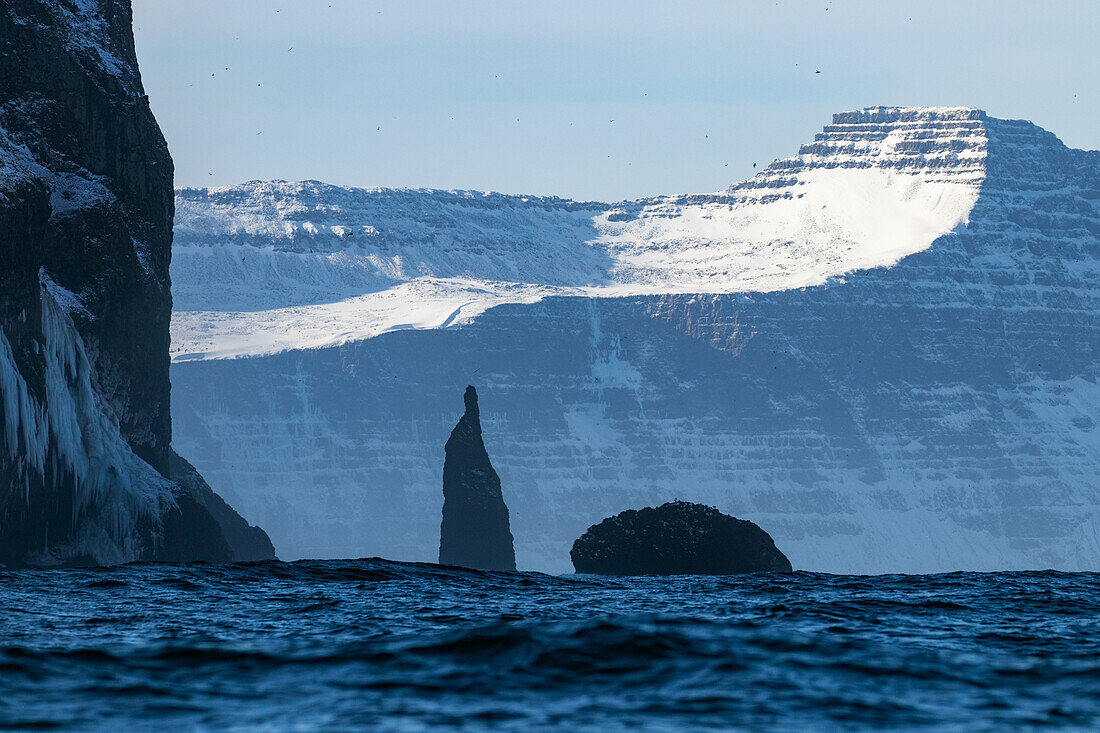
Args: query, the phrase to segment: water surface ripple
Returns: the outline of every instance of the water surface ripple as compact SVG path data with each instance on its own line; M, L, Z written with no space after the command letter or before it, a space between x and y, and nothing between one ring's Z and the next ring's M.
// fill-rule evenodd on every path
M1100 725L1100 574L1046 572L863 577L800 573L741 576L614 579L471 571L371 559L225 565L140 564L91 570L0 572L0 727L134 730L193 729L338 729L413 730L454 727L471 730L708 729L788 730L889 727L996 731L1053 726L1084 730Z

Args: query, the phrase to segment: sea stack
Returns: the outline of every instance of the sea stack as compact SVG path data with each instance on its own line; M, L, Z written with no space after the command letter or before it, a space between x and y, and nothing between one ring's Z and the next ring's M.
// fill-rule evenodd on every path
M625 511L590 527L573 545L570 556L577 572L608 575L732 574L771 571L791 571L792 567L788 559L778 550L769 534L754 523L729 516L712 507L681 501L673 501L657 507Z
M444 502L438 563L479 569L515 571L516 567L513 540L509 525L509 513L503 499L500 480L489 459L482 437L477 393L473 386L467 386L464 396L465 411L446 443L443 482Z

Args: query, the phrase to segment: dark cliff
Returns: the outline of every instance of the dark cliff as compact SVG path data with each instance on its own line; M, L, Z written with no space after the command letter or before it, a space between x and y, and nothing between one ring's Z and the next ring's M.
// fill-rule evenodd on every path
M725 515L713 507L676 500L657 507L625 511L590 527L573 545L570 555L577 572L610 575L732 574L768 571L792 571L791 563L776 547L770 535L754 523Z
M171 303L169 268L173 211L172 160L143 90L136 61L129 0L8 0L0 6L0 396L0 565L101 563L160 558L222 560L272 556L273 552L234 546L223 528L227 515L212 513L195 481L176 482L171 440L168 346Z
M440 543L439 563L491 570L516 570L515 556L508 511L503 499L499 477L492 466L483 442L477 395L475 388L469 385L464 394L465 412L446 442L446 455L443 476L444 501Z

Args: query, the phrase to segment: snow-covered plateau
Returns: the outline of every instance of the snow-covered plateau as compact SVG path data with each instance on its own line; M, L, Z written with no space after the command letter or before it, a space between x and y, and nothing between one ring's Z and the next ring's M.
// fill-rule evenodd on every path
M841 114L797 154L724 191L608 204L460 191L348 189L318 183L254 182L226 188L177 190L173 261L172 379L174 444L245 517L267 529L281 558L379 555L400 559L433 560L438 548L443 447L469 382L479 389L486 446L501 477L520 568L567 571L569 545L590 525L623 509L681 499L710 505L763 526L797 568L842 572L897 572L1050 567L1079 570L1100 566L1100 176L1100 152L1067 149L1055 136L1026 121L995 119L974 108L873 108Z

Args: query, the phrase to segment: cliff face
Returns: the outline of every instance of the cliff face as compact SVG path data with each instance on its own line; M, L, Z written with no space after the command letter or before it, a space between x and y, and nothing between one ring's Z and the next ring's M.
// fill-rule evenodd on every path
M129 0L13 0L0 6L0 394L0 565L100 563L178 555L180 543L195 543L194 558L229 559L236 557L215 520L191 491L172 481L168 359L171 302L169 268L173 211L172 162L141 85L134 49Z
M503 499L500 480L490 461L484 445L476 390L468 385L464 394L465 412L446 443L446 456L443 475L444 501L440 540L439 563L488 570L516 570L513 536L510 532L508 510Z
M166 470L171 436L167 352L171 307L169 267L173 210L171 157L142 90L133 48L129 3L117 1L23 0L5 3L0 12L0 81L4 103L0 109L5 165L1 170L5 216L15 217L14 228L5 227L3 257L5 333L20 330L6 322L30 308L25 321L37 322L40 272L76 297L68 310L91 358L96 390L119 420L119 430L137 455L159 470Z

